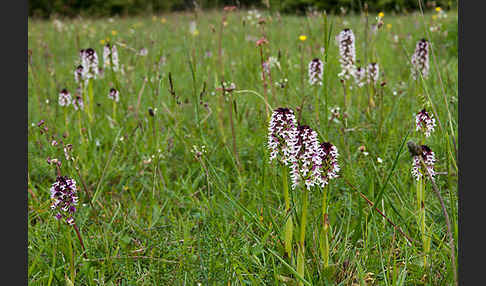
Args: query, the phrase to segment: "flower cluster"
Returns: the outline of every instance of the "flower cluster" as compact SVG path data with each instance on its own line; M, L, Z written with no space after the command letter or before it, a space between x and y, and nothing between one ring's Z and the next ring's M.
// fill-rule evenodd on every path
M109 93L108 96L108 97L116 102L120 101L119 100L119 91L114 88L111 88Z
M421 156L426 166L428 171L432 177L433 179L436 174L434 170L434 166L436 161L434 152L427 146L425 145L421 145L421 155L418 155L414 156L413 159L411 174L415 177L417 181L425 175L427 177L426 173L427 171L423 169L420 158L419 156Z
M71 103L71 94L66 90L68 89L62 89L60 93L59 94L58 102L60 106L69 106Z
M292 110L287 108L277 108L273 113L269 124L268 147L270 150L270 161L277 159L285 164L290 166L290 174L293 190L302 183L309 189L316 185L323 187L328 183L328 180L336 177L339 170L339 166L337 162L338 152L336 147L327 142L320 144L317 132L313 130L308 126L298 124Z
M283 78L275 82L275 86L282 88L285 88L286 87L288 83L288 79L287 78Z
M115 45L111 46L108 42L104 47L103 54L104 68L106 69L110 67L112 67L113 71L117 72L119 69L119 62L117 49Z
M198 146L194 145L193 144L191 151L191 152L194 156L195 159L198 160L203 156L203 154L207 153L205 145L203 145L199 148Z
M357 67L354 75L355 77L355 82L358 87L360 87L364 86L365 82L366 74L366 69L361 67Z
M295 137L297 133L297 122L293 111L288 108L279 108L274 110L272 114L268 129L268 146L270 150L270 161L277 158L284 163L288 165L290 162L293 149L293 140L290 140Z
M256 25L261 17L262 17L259 11L257 10L250 10L249 9L248 14L245 18L251 25Z
M319 150L318 150L321 161L320 169L322 170L320 177L318 180L322 188L327 185L329 180L338 177L337 173L339 172L340 168L337 161L337 158L339 155L337 147L328 142L323 142L320 146Z
M83 68L83 78L86 79L92 78L96 79L99 73L98 62L98 57L95 50L91 48L87 48L89 49L83 49L80 51L81 65Z
M302 182L304 182L306 188L309 189L314 186L325 187L330 179L336 178L340 168L337 162L338 152L336 147L327 142L320 144L319 143L317 132L313 130L308 126L302 125L297 126L297 133L294 139L292 138L293 153L291 156L291 172L292 189L294 189Z
M72 102L75 111L84 109L84 105L82 97L80 96L80 92L79 94L76 94Z
M317 180L321 178L321 168L318 167L322 165L321 156L319 156L319 145L317 132L313 130L308 126L304 125L299 125L297 128L297 133L295 137L291 138L292 143L291 168L291 172L292 189L295 189L303 181L307 189L309 189L314 186Z
M368 64L367 71L367 79L368 83L377 83L379 76L379 67L377 63L375 62L371 62L373 63Z
M272 68L277 67L279 69L281 68L279 60L275 57L270 56L267 61L271 69Z
M308 71L309 81L310 85L315 85L316 83L320 85L322 85L323 67L323 63L320 59L316 58L315 58L309 63L308 67Z
M338 75L339 77L347 80L354 75L356 69L355 64L356 60L355 43L355 37L353 32L349 29L345 29L341 31L337 38L338 40L341 67L342 71Z
M236 86L233 82L229 82L229 81L227 82L222 82L222 89L224 93L229 92L229 93L233 92L236 88Z
M426 39L422 39L417 43L416 48L411 60L412 68L411 70L413 79L416 80L421 73L424 78L427 78L429 71L429 43Z
M85 70L83 66L84 65L78 65L74 72L74 76L76 84L77 83L79 83L86 79L85 76Z
M77 189L75 180L72 179L66 176L58 176L56 180L52 185L50 189L52 202L51 209L57 211L55 215L57 220L64 219L66 223L70 225L74 225L74 220L73 216L76 210L76 206L78 202Z
M425 109L423 109L416 115L415 119L416 127L416 131L423 130L426 137L429 137L434 130L436 123L435 118L433 118L433 114L429 114Z

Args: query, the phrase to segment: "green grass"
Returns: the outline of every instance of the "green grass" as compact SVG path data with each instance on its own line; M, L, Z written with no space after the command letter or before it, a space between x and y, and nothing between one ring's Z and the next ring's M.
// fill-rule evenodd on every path
M262 95L260 52L254 42L262 36L261 27L242 20L248 13L242 11L228 14L221 41L224 81L235 82L233 121L240 167L234 155L228 108L232 103L218 91L222 81L218 56L219 35L223 14L218 12L174 14L145 18L81 19L63 21L61 30L52 22L28 21L28 47L32 52L28 75L28 177L28 276L30 285L64 285L67 277L77 285L251 285L296 285L296 261L284 256L283 227L286 219L280 168L276 163L269 164L266 144L268 119ZM412 160L404 144L409 140L420 141L421 137L414 129L414 116L425 105L416 90L426 90L425 99L432 104L441 123L426 141L436 155L437 184L445 201L457 243L457 164L452 137L457 141L457 115L458 81L457 40L444 32L457 33L457 12L449 11L446 19L431 19L435 13L384 16L385 25L377 32L373 44L365 45L365 15L330 16L329 23L333 22L325 71L325 84L318 91L320 103L320 124L315 120L313 90L307 83L307 63L314 57L324 58L319 50L324 44L323 17L302 17L261 14L267 17L264 30L269 43L263 47L266 56L279 57L281 68L272 68L272 81L288 78L287 88L268 86L268 100L272 108L284 106L296 109L306 96L301 122L309 125L319 133L320 139L332 142L339 150L340 177L332 181L328 190L330 234L330 268L323 269L319 249L319 232L321 228L321 189L310 191L307 222L305 280L311 285L452 285L453 279L445 221L437 198L428 183L425 197L426 219L432 239L428 266L424 267L414 180L410 172ZM58 93L64 87L74 94L77 87L73 77L80 48L95 48L102 66L102 43L108 37L117 44L123 72L116 75L120 93L116 121L112 120L112 102L107 96L113 81L109 72L94 82L95 120L90 123L85 112L76 112L69 105L65 124L63 107L57 104ZM327 122L325 109L337 106L344 110L343 89L337 75L340 71L335 35L348 26L355 32L357 57L361 62L373 60L378 62L385 86L376 88L383 93L383 104L366 111L366 90L353 88L348 95L351 99L347 121ZM83 258L81 246L72 227L58 223L50 210L49 188L56 178L56 169L46 163L47 157L62 159L61 173L77 180L81 202L75 217L86 245L88 261ZM410 75L409 60L417 41L425 36L432 41L434 54L430 62L430 77L415 84ZM72 145L79 175L73 162L65 161L62 149L52 147L35 124L44 119L50 134ZM350 182L417 243L411 245L345 182ZM301 191L290 191L294 216L294 244L298 241ZM300 46L304 46L304 86L301 85ZM207 151L198 162L191 151L194 145ZM169 92L169 71L180 105ZM199 35L190 35L189 24L195 18ZM136 54L143 47L149 51L146 57ZM362 144L370 155L364 156L358 149ZM440 31L431 32L430 27L438 23ZM92 201L91 205L82 181L86 184ZM304 43L298 39L301 34L308 36ZM368 22L375 23L375 15L369 15ZM148 108L155 110L155 117L149 115Z

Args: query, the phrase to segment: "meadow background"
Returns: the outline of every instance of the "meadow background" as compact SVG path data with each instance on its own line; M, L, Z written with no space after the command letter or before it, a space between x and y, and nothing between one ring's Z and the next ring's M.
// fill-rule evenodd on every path
M321 191L317 188L311 192L306 240L306 280L313 285L452 285L453 279L445 223L438 200L428 185L426 196L426 219L432 243L427 267L423 266L423 252L416 218L417 210L415 181L410 172L412 161L406 145L407 140L419 141L421 137L415 130L415 114L425 106L433 111L440 122L427 142L437 156L437 182L453 225L454 238L457 243L457 101L458 95L457 10L442 10L441 17L434 7L424 6L424 13L413 11L405 13L384 11L384 25L373 34L370 26L376 23L377 13L354 12L350 9L326 16L315 10L302 15L289 15L262 8L258 12L240 9L230 12L218 9L131 16L28 19L28 70L28 278L31 285L188 285L296 285L295 262L284 256L282 237L285 214L282 190L281 167L268 161L267 132L269 118L263 98L260 49L255 42L264 36L269 42L263 46L264 57L275 57L279 64L271 67L272 83L265 94L272 108L289 107L295 110L304 102L301 121L317 131L321 141L331 141L339 150L340 177L330 182L328 207L330 225L331 267L323 268L319 253ZM58 105L58 94L64 87L75 95L77 86L73 74L78 62L80 49L95 48L102 66L103 44L117 44L122 71L113 75L106 71L104 77L93 81L95 119L91 122L85 113ZM345 107L342 86L337 76L340 71L338 47L334 37L347 26L355 32L357 57L363 65L374 59L380 66L380 84L376 88L375 107L367 108L367 89L354 87L348 94L349 108ZM57 176L56 168L46 162L48 157L62 160L61 173L77 180L80 202L75 217L87 250L85 259L73 228L58 222L50 210L49 188ZM324 83L319 89L319 120L315 119L314 90L307 82L307 63L315 57L324 59L324 17L332 26L324 73ZM415 82L410 75L410 59L417 41L425 37L431 41L430 77ZM358 192L363 194L415 241L412 245L361 197ZM62 148L51 145L52 139L72 144L74 161L65 160ZM114 85L121 91L115 115L108 91ZM232 94L222 96L221 81L235 83L236 89ZM300 193L291 192L294 214L299 215ZM340 107L340 116L330 119L334 107ZM43 119L49 136L37 125ZM205 150L198 158L193 150ZM275 85L286 79L285 87Z

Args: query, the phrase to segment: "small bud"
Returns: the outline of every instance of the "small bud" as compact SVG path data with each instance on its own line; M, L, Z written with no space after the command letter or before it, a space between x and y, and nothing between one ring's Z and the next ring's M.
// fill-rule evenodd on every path
M408 141L407 144L409 151L412 156L418 156L422 154L422 152L421 147L414 142L412 141Z

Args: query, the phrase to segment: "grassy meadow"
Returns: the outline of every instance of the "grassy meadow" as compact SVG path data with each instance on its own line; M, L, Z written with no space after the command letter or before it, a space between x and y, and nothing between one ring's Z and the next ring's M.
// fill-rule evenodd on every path
M425 232L420 224L417 183L411 173L412 158L406 145L409 140L429 146L436 155L435 180L450 218L455 244L458 235L457 140L458 65L457 50L457 11L432 11L402 15L384 13L382 26L376 30L377 15L373 14L292 16L260 11L260 18L245 10L227 11L190 12L129 18L37 20L28 19L28 275L29 285L299 285L454 285L454 275L445 218L430 181L426 180L424 196ZM339 149L339 177L330 181L327 190L329 262L324 264L321 249L323 189L316 186L309 191L305 247L305 271L301 280L296 273L303 187L290 191L290 212L285 209L283 187L288 168L275 161L269 162L268 126L272 110L280 107L293 108L301 124L307 124L318 133L320 142L329 141ZM93 48L98 55L99 67L103 67L103 46L109 42L118 48L120 68L117 72L107 69L83 91L84 110L58 104L59 93L65 87L74 98L78 87L74 75L81 49ZM377 61L380 71L379 82L358 87L352 78L343 85L338 76L341 70L336 36L346 27L355 33L356 59L364 66ZM79 200L74 218L85 247L85 252L73 227L54 217L49 190L59 174L76 180ZM430 71L428 78L412 79L410 61L417 42L424 37L431 42ZM438 124L429 138L415 130L415 115L424 108L435 116ZM324 61L323 85L311 86L308 81L307 65L314 57ZM294 231L291 258L284 250L284 224L289 217L293 219ZM107 96L112 86L120 92L119 101L115 102ZM270 73L262 79L262 63L270 58ZM72 143L71 159L67 161L63 148ZM264 36L268 42L258 46L256 42ZM424 237L428 239L430 248L423 247ZM227 91L232 82L235 89Z

